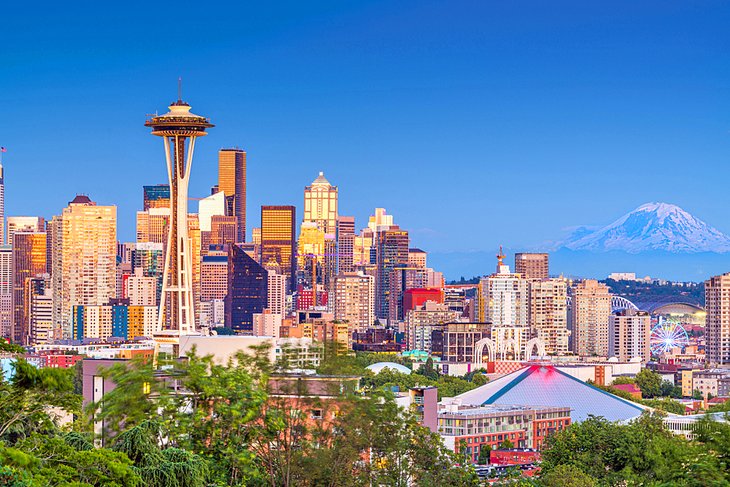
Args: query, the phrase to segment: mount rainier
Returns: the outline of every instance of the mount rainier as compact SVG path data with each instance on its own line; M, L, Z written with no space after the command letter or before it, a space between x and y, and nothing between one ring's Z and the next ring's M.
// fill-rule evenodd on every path
M621 251L634 254L650 251L664 251L672 253L699 253L704 252L721 253L730 252L730 237L675 205L664 203L647 203L628 213L612 223L602 228L592 229L585 227L578 228L573 234L557 246L576 251L582 250L596 252Z

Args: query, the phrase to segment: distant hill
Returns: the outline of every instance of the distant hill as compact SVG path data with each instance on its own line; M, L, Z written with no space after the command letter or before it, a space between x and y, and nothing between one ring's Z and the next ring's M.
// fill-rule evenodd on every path
M624 297L628 299L638 306L643 303L660 303L683 302L703 306L703 308L705 303L704 292L704 283L698 283L688 287L669 284L646 283L642 282L607 279L603 281L610 288L612 293Z

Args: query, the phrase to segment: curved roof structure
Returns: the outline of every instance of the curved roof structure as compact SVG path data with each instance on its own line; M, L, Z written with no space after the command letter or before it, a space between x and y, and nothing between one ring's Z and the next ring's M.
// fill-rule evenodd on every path
M671 303L665 303L658 306L651 310L652 314L693 314L705 311L702 307L695 304L683 302L675 302Z
M500 404L513 405L569 407L572 422L582 422L590 416L601 416L610 421L627 421L640 416L645 407L616 396L584 382L551 365L531 365L453 398L465 405Z
M380 362L378 363L372 364L366 367L366 369L370 370L376 374L387 368L399 373L408 374L412 373L412 370L405 366L392 362Z

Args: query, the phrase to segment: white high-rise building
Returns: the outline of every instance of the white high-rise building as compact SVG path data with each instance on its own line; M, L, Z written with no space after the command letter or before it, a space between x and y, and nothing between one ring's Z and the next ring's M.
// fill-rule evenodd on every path
M617 357L620 361L625 362L638 357L645 363L651 359L650 337L651 333L651 315L647 312L627 309L611 315L609 319L609 357Z
M529 295L528 282L519 275L510 272L509 266L503 264L499 258L497 272L488 277L482 278L479 285L479 296L480 300L479 315L479 321L490 322L495 326L529 326Z
M13 315L12 298L13 288L12 265L13 260L12 247L8 245L0 246L0 336L10 338L12 333Z
M286 275L278 273L272 270L269 270L267 280L268 285L267 296L267 307L271 313L281 315L279 316L284 317L286 313Z
M222 190L216 193L200 200L198 213L201 232L211 232L211 222L213 216L226 216L226 196Z
M28 327L29 333L29 342L35 345L40 345L48 343L55 339L54 335L53 316L53 294L50 284L50 276L46 274L43 276L28 279L29 321Z

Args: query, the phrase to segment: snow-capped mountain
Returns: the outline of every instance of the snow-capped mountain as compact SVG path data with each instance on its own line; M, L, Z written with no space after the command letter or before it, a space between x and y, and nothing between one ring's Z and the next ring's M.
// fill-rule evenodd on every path
M572 250L605 251L622 251L635 254L655 250L677 253L689 253L710 252L719 253L730 252L730 237L675 205L664 203L648 203L639 207L610 224L604 227L596 229L580 228L558 246Z

